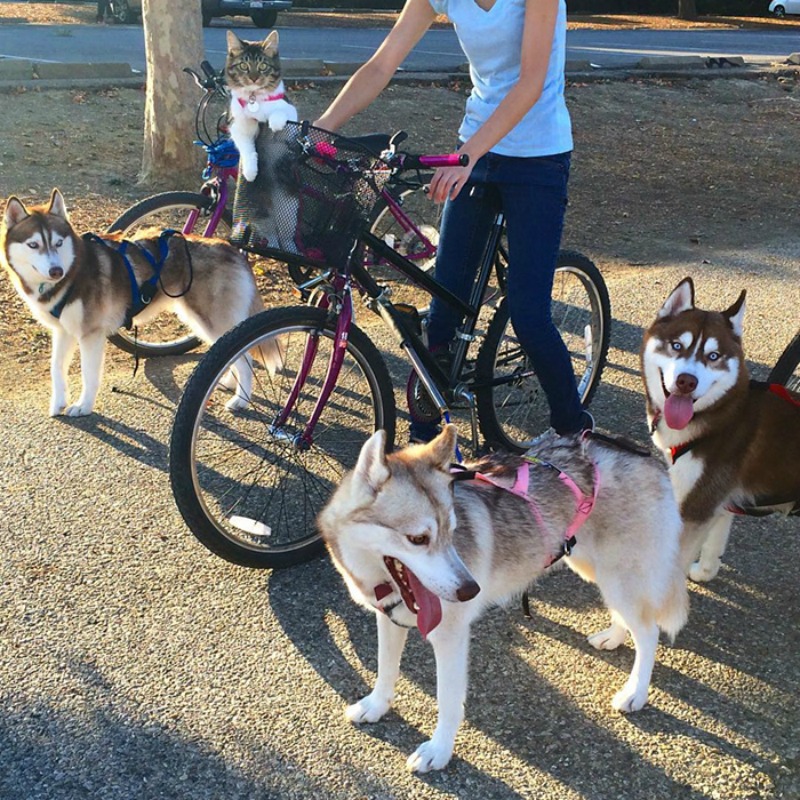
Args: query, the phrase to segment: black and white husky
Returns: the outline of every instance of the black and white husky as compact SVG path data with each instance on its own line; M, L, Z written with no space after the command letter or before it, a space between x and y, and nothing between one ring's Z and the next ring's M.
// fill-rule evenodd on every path
M629 679L612 699L613 708L629 713L645 706L660 629L672 637L684 626L688 611L687 581L679 562L680 516L665 469L659 461L590 439L557 439L537 448L532 459L493 456L478 463L476 478L457 480L451 470L456 439L455 426L449 426L432 442L386 456L384 433L379 431L364 445L355 469L346 476L318 518L326 545L354 600L376 613L378 630L378 675L374 691L347 709L347 716L355 723L377 722L391 707L408 629L416 625L434 646L437 674L438 723L432 737L408 759L409 768L421 772L445 767L451 757L467 691L468 646L471 623L488 608L520 595L565 550L565 539L576 539L564 561L585 579L596 583L612 616L611 627L588 638L595 649L617 649L630 633L637 653Z
M51 330L52 340L50 415L82 416L92 412L102 377L106 337L121 327L131 311L134 281L138 288L154 278L154 261L160 264L160 277L152 284L156 295L136 319L143 323L166 309L175 312L201 339L212 343L227 330L263 308L251 269L243 253L221 240L190 236L170 237L163 251L159 231L139 231L122 256L119 237L109 236L104 239L78 237L70 223L62 194L55 188L48 205L27 207L14 196L8 200L0 232L0 254L14 285L38 321ZM81 351L82 392L76 403L68 403L67 372L77 343ZM228 405L237 409L246 405L250 390L251 370L239 364L236 394Z

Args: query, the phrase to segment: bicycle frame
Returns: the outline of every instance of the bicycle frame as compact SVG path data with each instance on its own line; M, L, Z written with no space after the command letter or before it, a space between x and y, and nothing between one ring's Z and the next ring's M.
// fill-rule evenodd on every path
M299 287L305 293L327 281L331 289L319 305L326 309L332 303L338 306L334 343L322 389L304 430L293 438L296 447L307 450L313 443L313 432L328 399L336 384L344 358L348 333L354 319L352 292L354 284L367 298L367 306L381 317L392 332L444 419L449 422L449 407L445 395L464 398L474 411L474 398L469 385L456 383L474 334L485 290L495 264L495 256L504 228L504 214L497 213L469 300L465 303L410 260L398 253L369 231L363 231L355 244L346 268L341 272L327 273ZM450 375L446 374L430 353L422 338L392 303L387 293L365 267L363 258L357 257L360 245L367 247L408 278L411 282L460 312L466 319L457 333L457 346ZM285 406L272 423L270 433L280 437L280 429L290 415L310 372L317 351L317 340L310 338L306 343L301 369L296 377ZM478 443L477 418L472 413L473 447Z

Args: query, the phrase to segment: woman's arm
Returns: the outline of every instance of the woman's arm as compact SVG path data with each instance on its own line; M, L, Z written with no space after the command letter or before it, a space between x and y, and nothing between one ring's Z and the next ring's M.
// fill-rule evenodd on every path
M468 141L462 147L460 152L467 153L472 165L515 127L539 99L543 88L551 55L558 12L559 0L526 0L526 6L521 53L520 78L492 114ZM455 197L467 181L471 169L454 167L438 169L431 183L430 197L434 200L442 203L448 196Z
M331 131L336 131L373 101L388 84L400 65L437 16L428 0L408 0L394 26L372 57L356 71L323 114L313 124Z

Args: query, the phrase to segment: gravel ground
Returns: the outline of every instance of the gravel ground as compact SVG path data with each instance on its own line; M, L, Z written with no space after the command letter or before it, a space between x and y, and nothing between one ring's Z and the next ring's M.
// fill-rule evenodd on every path
M190 798L197 800L284 798L641 800L648 798L759 800L800 797L800 720L796 576L785 567L800 560L797 524L777 518L738 520L721 575L708 586L691 586L691 619L673 646L659 646L649 707L630 717L612 712L609 702L631 668L633 652L596 653L585 640L606 622L597 592L565 570L545 577L532 593L533 620L526 620L514 604L475 625L466 720L448 771L419 778L404 772L404 758L431 734L435 721L435 687L431 649L413 636L406 655L396 710L376 725L356 729L344 720L343 708L370 688L376 669L374 621L352 605L327 559L277 573L233 568L204 550L182 525L169 490L166 453L175 404L197 356L146 362L133 378L131 360L112 351L96 415L82 420L48 419L48 341L2 280L5 313L0 318L0 548L0 797L30 800ZM800 322L800 252L796 224L796 84L768 81L639 81L569 87L578 143L565 245L585 250L604 270L615 314L609 363L593 408L603 428L647 440L637 354L642 332L671 288L688 273L695 277L700 305L722 307L748 288L746 342L753 373L762 378ZM79 228L98 227L143 191L131 185L141 147L140 94L126 91L28 93L6 96L0 122L0 193L41 199L55 183L65 191ZM428 146L443 148L463 100L459 87L393 88L368 123L399 128L415 113ZM358 320L381 345L398 376L400 359L375 322L361 310ZM330 88L305 88L301 101L309 112L326 102ZM45 143L32 141L36 130L49 130Z

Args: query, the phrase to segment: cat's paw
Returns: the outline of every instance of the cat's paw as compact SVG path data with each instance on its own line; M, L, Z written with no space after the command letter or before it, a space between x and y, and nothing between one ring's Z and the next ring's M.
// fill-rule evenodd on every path
M256 160L249 162L242 161L241 165L242 176L249 182L253 182L256 178L258 174L258 165Z
M284 130L288 121L288 117L286 115L273 113L269 119L269 128L274 132L278 132Z

